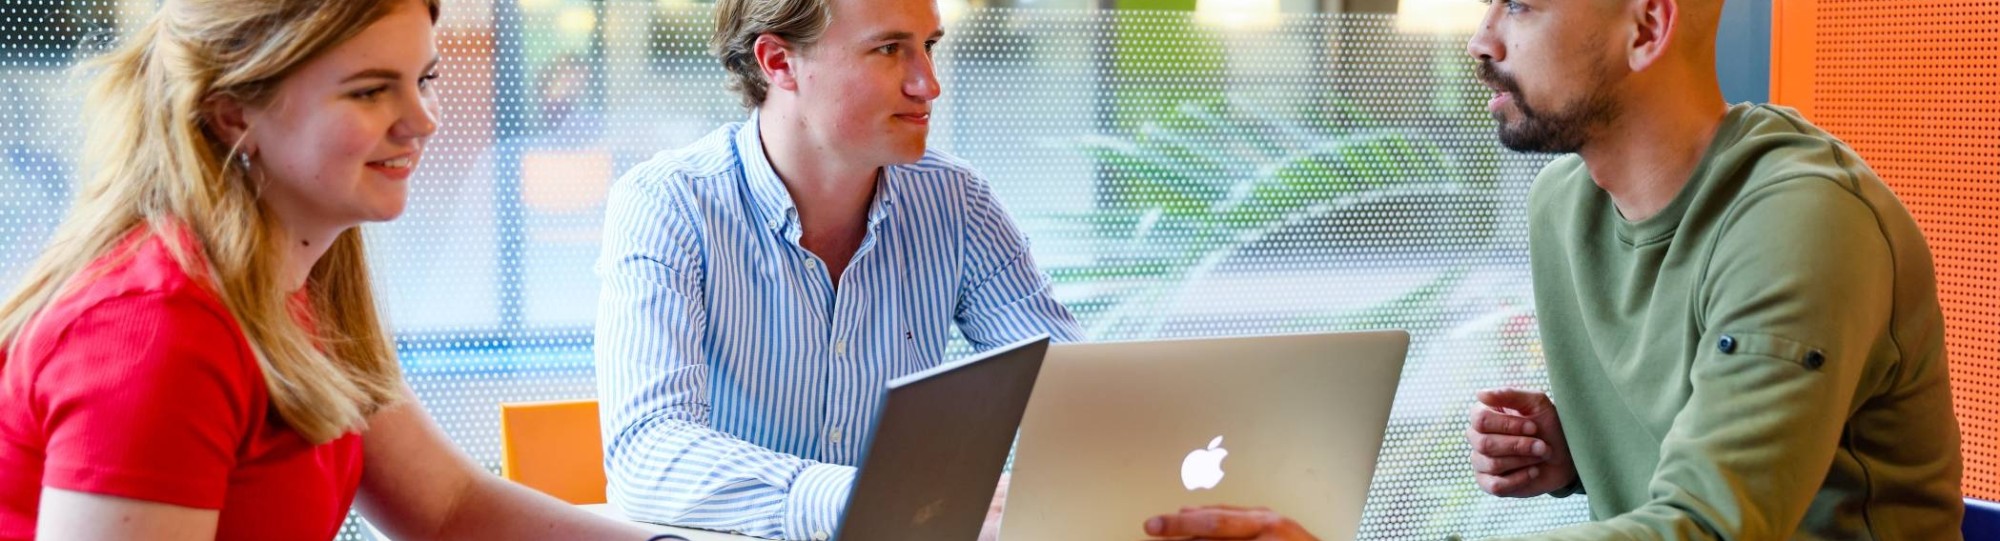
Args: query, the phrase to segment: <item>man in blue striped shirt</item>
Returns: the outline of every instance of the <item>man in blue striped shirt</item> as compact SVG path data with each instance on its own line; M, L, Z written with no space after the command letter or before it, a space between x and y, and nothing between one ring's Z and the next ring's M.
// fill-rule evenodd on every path
M1047 277L1037 269L1024 239L978 174L956 158L925 150L930 104L940 93L929 50L943 34L933 0L719 0L714 46L751 114L746 122L724 126L690 147L662 154L632 170L616 184L609 199L600 271L603 281L596 345L609 500L635 519L790 539L823 539L833 530L846 501L879 392L889 379L941 364L953 324L975 348L991 348L1044 332L1064 341L1078 337L1073 317L1051 297Z

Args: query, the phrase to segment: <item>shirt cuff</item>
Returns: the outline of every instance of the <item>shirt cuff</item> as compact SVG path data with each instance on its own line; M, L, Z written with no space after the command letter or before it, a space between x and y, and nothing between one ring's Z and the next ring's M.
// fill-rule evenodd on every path
M1556 490L1549 493L1550 496L1557 498L1566 498L1573 495L1582 494L1586 494L1585 489L1581 481L1580 476L1567 486Z
M793 482L787 495L784 522L785 537L789 539L823 541L831 538L851 491L857 468L820 463L808 466Z

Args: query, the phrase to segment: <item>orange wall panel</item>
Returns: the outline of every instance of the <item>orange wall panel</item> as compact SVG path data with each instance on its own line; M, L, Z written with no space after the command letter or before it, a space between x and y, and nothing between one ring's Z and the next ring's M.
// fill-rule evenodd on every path
M1937 267L1957 413L1964 438L1966 496L2000 501L2000 0L1776 0L1773 22L1772 101L1793 107L1852 146L1901 197L1925 231Z

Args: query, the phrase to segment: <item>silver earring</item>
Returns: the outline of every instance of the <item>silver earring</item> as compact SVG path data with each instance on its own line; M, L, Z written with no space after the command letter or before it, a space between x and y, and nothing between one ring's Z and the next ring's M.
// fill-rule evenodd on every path
M238 153L236 162L240 165L242 172L242 176L253 197L260 197L263 186L261 179L258 179L252 167L252 155L249 153Z

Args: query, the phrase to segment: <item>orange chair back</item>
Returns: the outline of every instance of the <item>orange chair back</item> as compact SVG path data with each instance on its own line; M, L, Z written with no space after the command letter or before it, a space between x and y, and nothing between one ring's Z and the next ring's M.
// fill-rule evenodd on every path
M598 408L595 400L501 404L502 473L505 478L571 503L580 505L605 503L606 478L604 472Z
M1944 315L1955 408L1962 432L1966 496L2000 500L2000 6L1989 0L1775 0L1773 25L1772 101L1793 107L1852 146L1900 197L1922 227L1933 254Z

